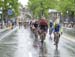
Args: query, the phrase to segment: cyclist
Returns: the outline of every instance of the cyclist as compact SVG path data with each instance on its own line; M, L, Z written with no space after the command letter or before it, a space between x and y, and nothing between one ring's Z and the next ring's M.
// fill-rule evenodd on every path
M36 30L38 27L38 21L35 21L33 24Z
M47 33L48 27L48 23L46 19L44 18L46 17L42 17L39 21L39 26L40 30L39 28L40 38L43 45L43 42L45 39ZM41 36L42 36L42 37L41 38Z
M35 20L32 20L30 23L30 28L32 32L35 30L34 24L35 22Z
M51 19L50 21L50 22L49 26L50 24L49 32L51 41L52 40L51 35L53 31L54 27L53 21Z
M55 44L57 49L58 47L58 46L60 35L60 30L61 26L60 23L55 23L54 28L54 43L55 41L54 46Z
M38 21L34 20L36 21L32 22L31 30L35 38L36 41L38 38Z

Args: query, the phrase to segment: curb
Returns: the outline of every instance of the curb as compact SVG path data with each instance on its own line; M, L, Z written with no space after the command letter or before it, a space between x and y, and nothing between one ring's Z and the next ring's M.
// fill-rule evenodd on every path
M1 40L8 36L15 31L18 27L17 27L13 29L9 32L0 38L0 40Z
M10 28L5 28L7 29L1 29L0 33L1 33L9 29Z

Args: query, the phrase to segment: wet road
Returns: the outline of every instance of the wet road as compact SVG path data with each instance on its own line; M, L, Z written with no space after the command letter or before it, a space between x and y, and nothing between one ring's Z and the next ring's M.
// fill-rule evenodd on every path
M7 36L4 38L0 40L0 57L75 57L75 44L74 46L75 42L72 42L64 38L63 37L62 35L59 43L59 47L57 51L55 48L54 43L52 40L50 40L48 33L46 39L44 43L43 50L40 48L40 41L37 40L36 42L35 39L33 35L30 31L29 28L25 29L23 28L22 28L15 30L15 31L8 36Z

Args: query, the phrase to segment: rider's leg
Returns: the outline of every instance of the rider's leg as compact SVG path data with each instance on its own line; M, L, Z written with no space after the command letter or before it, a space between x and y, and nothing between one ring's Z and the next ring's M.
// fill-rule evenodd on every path
M58 49L58 45L60 37L59 35L61 34L59 32L55 33L57 34L56 37L57 35L56 44L56 49Z
M60 35L59 31L58 34L58 42L59 44Z

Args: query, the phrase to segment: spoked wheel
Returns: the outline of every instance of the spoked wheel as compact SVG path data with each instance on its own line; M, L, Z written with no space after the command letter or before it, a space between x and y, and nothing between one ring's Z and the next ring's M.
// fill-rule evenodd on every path
M55 43L56 49L58 49L59 37L60 39L59 34L58 32L56 35L55 33L55 41L54 39Z
M45 34L42 34L40 38L41 38L41 46L43 47L44 42L45 38Z
M58 49L58 40L56 40L56 44L54 45L56 45L56 49Z
M37 31L35 31L34 36L35 36L35 40L38 40L38 35Z
M43 46L44 39L42 37L41 40L41 45Z

